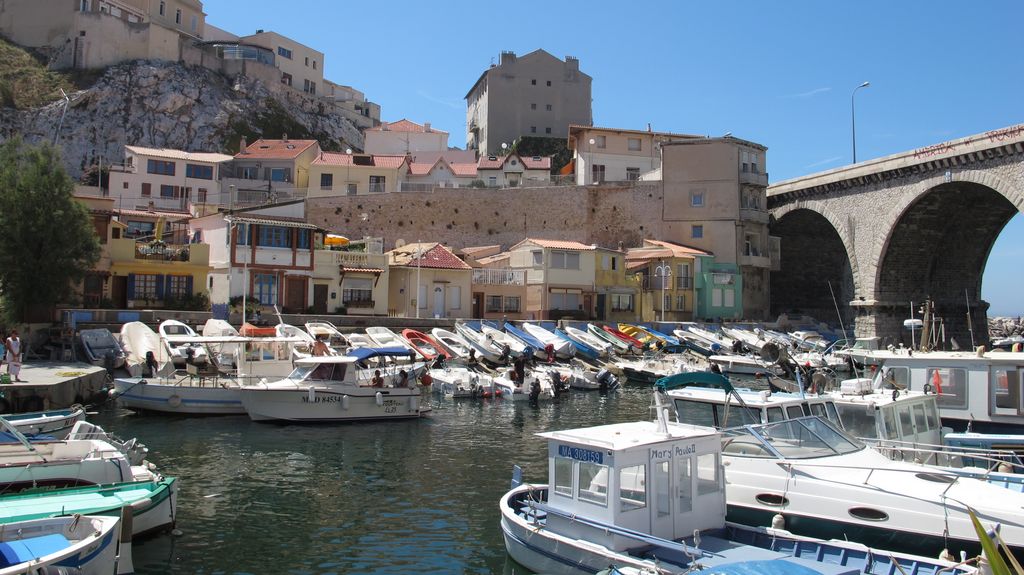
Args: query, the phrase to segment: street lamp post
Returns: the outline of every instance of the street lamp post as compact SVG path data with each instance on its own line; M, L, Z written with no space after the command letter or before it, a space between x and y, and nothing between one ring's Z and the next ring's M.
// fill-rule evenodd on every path
M591 174L593 174L593 164L592 166L593 158L593 147L597 141L593 138L590 138L588 142L589 144L588 148L589 156L589 160L586 169L591 171ZM585 170L583 180L584 184L586 184L587 175Z
M661 277L662 296L661 301L661 322L663 323L665 320L664 314L666 305L665 300L665 289L671 275L671 266L666 263L663 263L655 267L655 277Z
M870 82L865 81L854 89L851 95L851 124L852 146L853 163L857 163L856 156L856 147L855 124L855 111L854 98L858 90L870 86Z

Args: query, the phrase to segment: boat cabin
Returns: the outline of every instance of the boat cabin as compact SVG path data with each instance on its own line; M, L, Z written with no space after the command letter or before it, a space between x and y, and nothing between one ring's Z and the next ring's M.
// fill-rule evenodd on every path
M354 348L345 355L331 356L312 356L300 358L294 361L295 368L287 378L293 382L305 382L311 385L327 385L331 384L352 385L362 387L408 387L414 385L422 370L423 363L401 363L396 360L409 360L410 350L403 348ZM373 382L376 371L380 372L381 382Z
M604 523L666 539L676 539L693 535L694 531L722 527L726 510L723 473L721 465L721 435L712 428L667 422L632 422L537 434L548 440L548 506L558 512L547 515L547 527L567 536L596 543L618 551L636 547L637 540L612 533L597 526ZM572 517L586 517L590 522L574 521Z

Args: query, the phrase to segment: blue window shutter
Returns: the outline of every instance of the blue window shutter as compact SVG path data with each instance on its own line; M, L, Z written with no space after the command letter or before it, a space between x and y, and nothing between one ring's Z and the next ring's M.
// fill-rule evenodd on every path
M185 286L186 294L190 296L193 292L193 276L186 276Z
M164 284L166 280L166 276L158 275L156 277L156 299L161 300L163 299L164 291Z
M127 281L127 300L135 299L135 274L129 273Z

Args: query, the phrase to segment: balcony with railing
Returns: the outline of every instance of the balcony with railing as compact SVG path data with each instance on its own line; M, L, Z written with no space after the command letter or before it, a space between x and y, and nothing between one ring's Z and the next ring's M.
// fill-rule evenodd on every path
M746 244L738 259L741 266L749 266L766 268L770 268L770 261L769 254L765 252L758 247L750 244Z
M741 184L748 184L767 187L768 183L768 173L761 173L750 171L741 171L739 175L739 180Z
M209 265L209 245L201 243L191 244L172 244L160 242L140 241L130 238L118 238L110 240L108 248L112 262L123 262L121 263L144 261L171 265L178 264Z
M472 284L477 285L510 285L521 286L525 285L526 275L525 270L520 270L504 268L500 269L473 269Z

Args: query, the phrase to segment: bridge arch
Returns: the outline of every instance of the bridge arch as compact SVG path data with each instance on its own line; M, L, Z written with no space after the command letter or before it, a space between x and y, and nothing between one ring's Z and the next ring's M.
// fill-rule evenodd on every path
M771 314L775 317L783 313L809 315L819 320L835 324L837 304L844 324L852 328L852 311L848 304L856 294L857 265L852 238L836 214L823 202L800 202L775 212L770 227L771 235L780 238L780 269L771 273Z
M955 339L963 348L971 343L971 327L976 342L987 341L986 315L987 305L981 305L981 285L985 267L991 249L1004 227L1015 214L1024 210L1024 190L1003 181L996 174L965 172L928 178L917 183L908 193L902 194L877 225L879 232L875 239L875 250L870 259L875 269L871 270L872 290L879 305L890 309L890 333L899 333L900 318L909 317L911 301L916 307L928 297L935 303L937 316L942 318L946 335ZM967 323L968 301L973 325Z

